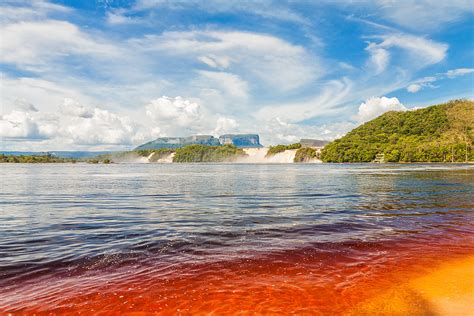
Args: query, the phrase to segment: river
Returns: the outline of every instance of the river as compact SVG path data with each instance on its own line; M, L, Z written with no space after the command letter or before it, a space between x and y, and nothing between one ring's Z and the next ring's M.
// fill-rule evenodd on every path
M333 314L350 313L354 308L409 278L417 277L447 260L461 259L474 254L474 165L268 164L1 164L0 217L0 312L47 313L90 313L161 312L172 314L227 314L266 313Z

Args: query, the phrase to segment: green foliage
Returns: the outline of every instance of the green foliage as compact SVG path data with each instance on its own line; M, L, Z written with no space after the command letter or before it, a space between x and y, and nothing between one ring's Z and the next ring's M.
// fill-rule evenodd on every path
M283 152L287 150L292 150L301 148L301 144L299 143L293 143L295 144L286 145L282 145L270 146L267 153L266 152L266 157L272 156L278 153Z
M173 162L227 162L232 161L240 157L246 156L244 150L236 147L232 145L216 146L211 146L195 144L176 149L175 154L173 158Z
M299 143L293 143L295 144L291 144L286 146L287 148L287 150L292 150L301 148L303 146Z
M75 163L77 159L71 158L62 158L48 154L46 155L20 155L20 156L0 154L0 163L71 163Z
M307 162L313 159L317 158L317 153L315 149L314 148L306 147L302 147L304 148L299 148L296 152L294 159L295 164L296 163L303 162Z
M99 162L108 163L128 161L132 161L139 157L149 157L153 153L149 160L151 162L155 162L162 158L163 158L171 154L176 151L174 149L164 148L159 149L149 149L129 151L118 152L107 154L100 155L93 158Z
M356 128L343 137L325 146L321 154L321 159L326 162L372 162L378 153L383 153L387 162L461 162L474 160L474 102L466 100L455 100L447 103L413 111L401 112L388 112Z
M272 156L278 153L283 152L286 150L286 145L278 145L274 146L270 146L266 154L267 158L269 156Z

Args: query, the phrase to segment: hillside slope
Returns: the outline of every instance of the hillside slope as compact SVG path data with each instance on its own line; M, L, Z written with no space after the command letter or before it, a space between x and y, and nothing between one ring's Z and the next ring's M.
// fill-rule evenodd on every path
M474 102L469 100L455 100L446 103L412 111L400 112L390 111L356 128L341 138L326 145L321 154L321 159L326 162L372 162L377 154L384 154L385 161L392 162L455 162L474 161Z

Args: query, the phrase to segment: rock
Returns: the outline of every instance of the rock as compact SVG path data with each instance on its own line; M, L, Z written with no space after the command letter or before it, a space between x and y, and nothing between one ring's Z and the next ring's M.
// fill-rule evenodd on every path
M302 146L303 147L323 147L330 142L324 140L310 139L302 139L301 138L300 143Z
M228 135L223 135L218 138L210 135L195 135L187 137L161 137L136 147L134 150L169 148L180 148L189 145L198 144L212 146L219 146L227 144L231 144L240 148L257 148L264 147L259 142L259 135L255 134L226 134Z
M240 148L258 148L263 147L259 142L259 135L257 134L228 134L224 135L219 136L219 142L221 145L230 144Z
M180 148L189 145L195 144L199 144L213 146L219 146L220 144L218 139L210 135L195 135L187 137L161 137L147 143L140 145L133 150L153 149L168 148Z

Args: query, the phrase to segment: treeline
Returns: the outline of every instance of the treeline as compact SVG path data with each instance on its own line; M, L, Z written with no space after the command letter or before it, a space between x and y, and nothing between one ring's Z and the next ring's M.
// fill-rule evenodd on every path
M474 102L467 100L455 100L447 103L413 111L399 112L388 112L371 121L364 124L353 130L343 137L325 146L321 153L321 159L325 162L370 162L374 160L377 154L383 154L385 162L465 162L474 160Z
M41 155L10 155L0 154L0 163L79 163L77 162L84 163L97 164L101 163L106 164L112 163L111 159L103 157L87 158L68 158L55 156L50 154Z
M50 155L10 155L0 154L0 163L73 163L77 162L77 159L71 158L61 158L56 156Z
M317 152L314 148L308 147L302 147L297 150L295 154L294 161L296 163L310 162L310 161L315 159L319 159L319 156Z
M171 148L151 149L128 151L98 156L95 160L95 163L104 162L115 162L132 161L138 157L147 157L149 162L155 162L168 156L174 154L171 162L179 163L214 162L230 162L235 161L247 155L243 149L229 144L221 146L213 146L198 144L194 144L185 146L181 148ZM308 147L302 147L299 143L288 145L279 145L270 147L269 151L270 155L267 152L266 156L270 156L283 151L287 150L298 149L295 156L294 162L308 162L318 157L316 150Z
M175 152L175 149L169 148L162 148L158 149L148 149L128 151L118 152L100 155L93 159L99 162L109 163L120 162L132 162L138 158L143 157L149 157L149 162L156 162L161 159Z
M282 145L270 146L266 154L266 157L269 157L278 154L278 153L283 152L287 150L292 150L301 148L303 146L299 143L293 143L295 144L286 145Z
M100 161L121 162L134 161L138 158L147 158L149 162L156 162L173 154L172 162L182 163L185 162L229 162L245 156L246 154L243 149L238 148L233 145L213 146L198 144L193 144L178 148L171 148L149 149L138 150L114 153L105 155L98 156L96 160Z
M142 157L150 157L149 160L151 162L155 162L168 156L175 152L175 149L167 148L162 148L158 149L148 149L132 151Z
M234 145L212 146L195 144L175 149L175 154L173 158L173 162L178 162L182 163L187 162L229 162L234 161L239 158L247 156L247 155L243 149L235 147Z
M301 142L288 145L281 145L270 146L265 156L270 157L287 150L297 150L294 157L293 161L296 163L310 162L310 161L315 159L319 159L319 155L316 149L309 147L302 146Z
M95 157L79 159L71 158L61 158L50 154L44 155L10 155L0 154L0 163L73 163L80 162L94 164L107 164L119 162L134 162L137 158L146 157L149 162L155 162L174 153L173 162L230 162L247 155L244 150L233 145L215 146L201 145L198 144L194 145L189 145L182 148L173 148L150 149L120 152L100 155Z

